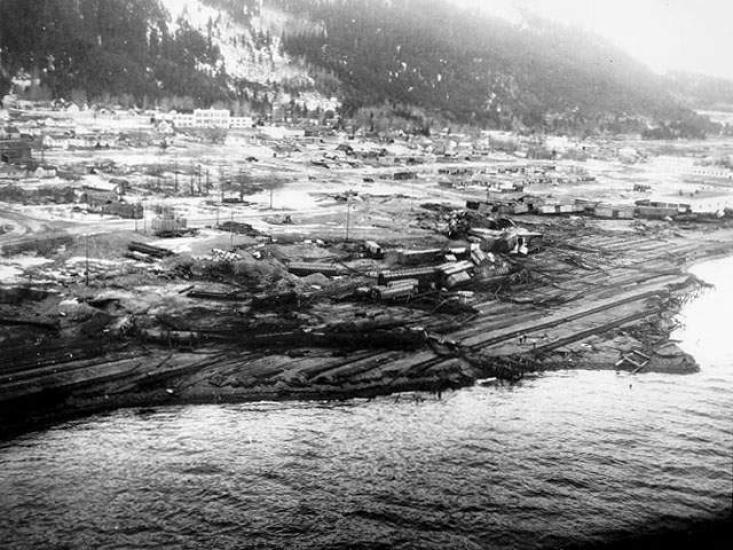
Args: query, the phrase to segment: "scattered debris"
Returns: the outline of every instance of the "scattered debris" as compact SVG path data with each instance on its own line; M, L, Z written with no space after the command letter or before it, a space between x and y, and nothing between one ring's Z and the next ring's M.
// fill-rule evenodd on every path
M145 255L151 258L160 259L175 255L171 250L164 248L155 246L140 242L131 242L128 246L129 252Z

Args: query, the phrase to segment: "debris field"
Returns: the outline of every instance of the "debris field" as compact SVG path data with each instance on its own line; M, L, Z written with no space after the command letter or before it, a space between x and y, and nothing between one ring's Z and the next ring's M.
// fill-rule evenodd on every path
M550 166L515 162L474 188L460 183L469 173L487 174L473 161L451 165L423 164L411 172L349 166L282 184L279 199L302 203L278 209L266 189L255 202L244 201L245 192L226 201L215 183L194 193L177 185L166 200L153 188L152 204L131 202L130 213L88 210L75 217L65 203L72 194L45 193L59 207L58 218L34 216L26 192L3 198L1 243L5 284L0 287L0 412L5 428L124 406L274 399L334 399L418 390L436 393L486 380L513 381L542 370L575 368L678 373L695 372L696 362L669 341L680 305L703 285L686 271L693 262L733 252L733 211L695 212L686 204L645 199L608 205L608 198L558 198L553 193L529 191L558 177ZM565 185L598 185L586 172L574 169ZM282 178L288 163L271 165L269 178ZM394 182L374 181L394 172Z

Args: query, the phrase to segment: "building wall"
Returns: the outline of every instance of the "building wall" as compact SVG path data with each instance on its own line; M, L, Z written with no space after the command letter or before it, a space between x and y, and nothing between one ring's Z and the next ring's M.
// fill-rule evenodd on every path
M0 140L0 161L8 163L23 162L32 158L30 145L28 142L20 140Z
M222 109L195 109L193 116L195 125L199 127L208 127L229 128L230 122L230 114L228 110Z
M251 128L253 124L253 119L250 117L230 117L230 128Z
M195 123L194 115L182 114L176 114L173 118L173 122L174 126L181 128L182 127L194 127Z

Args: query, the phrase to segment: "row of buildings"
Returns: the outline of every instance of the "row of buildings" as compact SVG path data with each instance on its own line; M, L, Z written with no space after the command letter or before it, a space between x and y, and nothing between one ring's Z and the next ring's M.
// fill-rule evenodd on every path
M176 128L218 128L227 129L250 128L253 126L254 122L253 118L248 116L231 116L230 110L224 109L196 109L191 113L184 113L162 114L155 116L156 120L164 121L171 124Z

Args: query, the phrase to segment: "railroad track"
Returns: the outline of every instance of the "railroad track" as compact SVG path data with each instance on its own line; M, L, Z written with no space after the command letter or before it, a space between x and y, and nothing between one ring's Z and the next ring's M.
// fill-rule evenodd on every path
M544 345L536 347L531 351L535 355L539 355L576 342L597 334L602 334L631 322L643 319L657 314L663 311L659 308L655 308L640 312L636 312L596 327L577 332L567 337L559 339Z
M522 335L530 334L537 331L551 329L561 325L569 323L631 303L651 298L663 296L668 292L662 289L655 289L604 304L596 307L540 324L515 330L477 342L463 348L475 352ZM582 340L590 335L604 332L618 326L653 314L648 309L593 328L586 331L580 331L571 336L551 342L535 350L538 351L548 351L575 341ZM498 330L522 323L546 317L546 312L526 314L519 318L515 317L504 321L497 322L493 320L488 323L480 324L458 334L453 332L452 336L459 335L462 341L484 332ZM446 361L446 357L436 355L436 357L411 365L404 374L411 376L419 376L429 369ZM673 274L671 270L649 274L640 280L634 276L626 276L615 283L623 281L627 285L638 281L642 283ZM641 264L647 263L648 259L635 262ZM609 288L603 288L601 292L607 291Z
M74 347L60 347L50 350L33 351L24 346L19 348L3 351L6 355L0 368L0 382L7 376L14 376L21 373L46 368L60 367L65 364L77 361L92 360L101 357L98 347L93 347L89 345ZM124 344L108 348L105 353L118 354L125 346Z
M380 367L387 363L400 357L403 352L379 352L355 361L350 361L340 365L335 365L331 368L321 372L318 375L308 378L316 382L320 380L325 381L330 377L336 376L337 378L344 376L339 376L339 372L344 369L348 369L346 373L340 374L350 377L358 376Z
M564 323L570 322L633 302L659 296L665 292L657 289L633 295L598 306L530 327L515 330L471 345L471 350L501 342L526 333L549 329ZM494 321L484 325L476 326L457 334L463 341L488 330L497 330L497 328L504 328L524 322L547 317L546 312L532 314L520 319L515 318L504 321L498 324Z
M567 345L580 341L597 334L602 334L611 330L632 322L652 316L659 313L661 309L653 309L631 314L602 325L596 326L586 330L576 332L567 337L559 339L539 347L532 350L532 355L537 356ZM450 358L443 356L438 356L413 365L403 374L406 376L415 377L423 375L429 369L449 360ZM463 348L475 352L486 346L482 343L477 345Z
M142 363L136 362L123 370L112 373L92 376L87 378L63 381L53 380L43 380L47 377L32 378L16 382L8 383L0 386L0 402L23 399L33 395L49 391L55 393L77 390L87 387L124 379L134 375ZM122 361L135 361L134 358ZM87 365L82 368L86 369L91 368ZM116 364L112 363L110 367Z
M655 297L661 297L665 292L658 290L652 290L637 294L596 307L536 325L519 329L477 342L465 347L472 351L478 351L484 348L522 335L552 328L619 307L623 305Z
M129 387L142 387L157 384L169 379L195 372L219 362L229 352L228 350L210 355L202 360L172 368L151 372L140 372L141 367L145 367L145 363L131 358L115 362L128 361L132 363L129 368L125 368L116 372L94 375L86 378L66 381L55 381L52 386L47 387L39 383L44 378L31 379L21 382L14 387L7 385L0 388L0 402L21 399L47 391L70 393L114 382L126 382ZM152 369L161 366L171 358L170 355ZM89 364L79 368L90 368Z
M3 371L0 377L0 388L3 384L27 380L40 379L52 375L72 372L93 367L102 364L119 362L123 360L146 357L148 354L130 351L125 353L115 353L111 355L97 356L86 359L71 359L65 362L49 364L45 366L25 368L22 367L11 372Z

